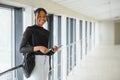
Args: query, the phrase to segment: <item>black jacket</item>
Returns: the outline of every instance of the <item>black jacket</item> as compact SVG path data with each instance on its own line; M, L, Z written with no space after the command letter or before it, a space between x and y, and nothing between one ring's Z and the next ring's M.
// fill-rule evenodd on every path
M35 53L35 55L41 55L45 55L45 54L43 54L43 53L39 51L40 52L33 52L33 47L36 46L43 46L48 48L49 35L49 31L45 29L42 27L36 26L38 25L34 25L32 26L28 26L25 31L23 35L23 36L20 47L20 52L23 53ZM51 55L54 53L50 51L48 54L46 54L47 55Z

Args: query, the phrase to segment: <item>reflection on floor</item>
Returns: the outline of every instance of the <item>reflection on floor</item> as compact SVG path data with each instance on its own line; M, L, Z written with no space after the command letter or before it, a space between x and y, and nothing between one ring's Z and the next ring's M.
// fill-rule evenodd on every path
M100 46L99 48L95 49L96 50L91 53L88 53L88 54L85 59L81 61L80 66L72 73L70 78L67 80L120 80L120 46Z

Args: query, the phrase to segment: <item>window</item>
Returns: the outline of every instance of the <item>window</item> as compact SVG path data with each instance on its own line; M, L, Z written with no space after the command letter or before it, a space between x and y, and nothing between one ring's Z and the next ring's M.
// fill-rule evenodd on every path
M79 29L80 33L79 32L80 36L80 51L81 49L80 54L81 54L80 57L82 59L83 50L82 52L83 49L83 45L82 44L83 40L82 42L83 38L83 33L82 35L83 31L83 27L82 29L83 26L82 25L83 23L81 19L80 21L80 29L79 27L80 31Z
M54 38L53 42L54 40L53 45L61 45L61 16L54 15L54 36L53 40ZM54 56L54 66L55 68L54 73L55 77L54 75L54 80L61 80L61 50L59 50Z
M92 47L91 43L92 45L92 34L93 36L92 31L92 22L90 22L90 27L89 32L90 30L89 35L90 36L89 39L90 37L89 42L89 48L91 51L91 45Z
M66 40L67 45L66 43L67 47L67 75L68 75L70 71L69 72L70 68L70 53L69 55L70 51L69 47L70 48L69 46L70 42L70 41L69 37L70 38L69 32L70 34L70 27L69 29L70 24L70 20L67 16L66 20L67 24L66 25L67 27L66 32L66 36L67 40L66 38L67 42Z
M22 62L22 55L19 54L19 48L20 42L22 35L22 26L23 28L22 24L23 26L22 13L22 8L20 8L9 6L4 5L3 7L0 7L0 26L1 24L0 29L1 27L0 32L0 38L1 36L0 43L0 50L1 52L0 57L1 55L0 60L0 72L6 71L6 70L18 65L20 65ZM17 70L17 73L15 73L15 71L8 72L8 73L2 75L4 76L0 77L0 80L14 80L16 76L19 80L23 80L23 73L22 75L21 70ZM1 19L5 19L4 21Z
M66 33L66 38L67 42L66 40L67 46L67 76L69 74L76 64L76 19L71 18L67 17L66 20L67 24L65 25L67 26Z
M73 66L76 66L76 19L73 19L73 33L74 37L73 35L74 47L74 52L73 50L74 53L74 57L73 55L74 59L74 63Z
M13 27L14 29L13 24L13 9L9 8L6 8L0 7L0 26L1 24L0 29L1 27L0 32L0 39L1 37L0 42L0 53L1 51L0 56L0 72L2 72L10 68L14 65L14 34ZM1 77L0 76L0 80L13 80L13 72L10 72L6 74ZM2 20L5 19L4 21Z
M87 32L88 28L87 30L88 26L87 24L89 23L86 21L85 22L85 54L87 54L87 50L88 46L87 42L88 38L87 34L89 34Z
M49 40L50 44L49 42L49 47L53 47L55 45L61 45L61 16L50 14L48 16L48 27L51 34L50 41ZM57 52L56 53L54 56L52 56L51 60L52 58L51 63L52 69L53 67L55 68L51 71L50 72L49 76L49 80L61 80L61 76L62 78L61 73L61 50L60 50Z

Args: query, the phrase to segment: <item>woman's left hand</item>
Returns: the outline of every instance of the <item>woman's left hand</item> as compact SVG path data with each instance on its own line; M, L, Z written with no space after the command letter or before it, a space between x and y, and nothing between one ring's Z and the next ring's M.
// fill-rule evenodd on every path
M54 52L58 51L58 46L54 46L52 50Z

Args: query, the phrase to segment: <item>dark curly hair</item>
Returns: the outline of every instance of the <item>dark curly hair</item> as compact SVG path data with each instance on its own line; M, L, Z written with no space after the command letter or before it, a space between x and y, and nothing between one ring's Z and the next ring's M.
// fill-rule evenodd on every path
M41 11L44 11L47 16L47 11L43 8L37 8L34 12L35 15Z

